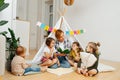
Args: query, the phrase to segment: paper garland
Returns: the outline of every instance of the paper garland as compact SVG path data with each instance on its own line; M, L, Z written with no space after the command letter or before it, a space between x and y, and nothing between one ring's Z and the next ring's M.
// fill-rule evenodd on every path
M57 29L49 26L39 22L38 21L37 26L38 26L46 31L55 32L56 32ZM83 29L79 30L73 30L75 31L71 30L65 32L67 36L68 35L75 35L82 34L86 31Z

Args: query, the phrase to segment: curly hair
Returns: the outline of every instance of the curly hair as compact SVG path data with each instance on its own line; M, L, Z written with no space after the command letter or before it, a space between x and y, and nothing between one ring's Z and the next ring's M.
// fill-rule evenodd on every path
M62 33L65 33L60 29L58 29L55 33L55 37L58 38L59 38Z
M73 42L73 44L76 44L78 48L77 50L78 54L79 52L83 52L83 50L79 43L80 42Z
M97 43L93 42L89 42L88 45L89 43L89 47L93 49L93 53L98 53L98 47L100 47L100 43L98 41Z
M56 40L51 37L48 37L46 40L46 45L49 46L50 46L50 45L52 41L54 41Z

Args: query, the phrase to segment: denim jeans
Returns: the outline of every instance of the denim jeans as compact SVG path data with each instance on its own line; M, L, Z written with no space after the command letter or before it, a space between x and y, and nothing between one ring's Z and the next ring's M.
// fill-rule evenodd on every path
M51 66L49 68L55 69L58 68L58 64L56 63Z
M63 56L59 56L58 58L60 62L60 67L66 68L70 68L70 65L67 59ZM56 62L54 65L53 65L49 67L55 69L58 68L58 66Z
M40 68L32 67L28 67L30 68L26 68L24 74L31 71L36 72L40 72Z
M60 62L60 67L66 68L70 68L70 65L68 61L65 57L66 56L59 56L58 58Z

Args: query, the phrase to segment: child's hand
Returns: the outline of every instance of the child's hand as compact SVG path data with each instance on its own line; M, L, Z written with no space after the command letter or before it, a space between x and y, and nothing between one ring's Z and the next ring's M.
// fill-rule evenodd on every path
M58 60L57 65L60 66L60 62Z
M28 63L28 67L31 67L33 65L29 64Z
M66 54L62 53L60 53L60 56L66 56Z
M60 53L55 55L59 56L66 56L66 54Z
M52 55L46 52L44 52L46 58L49 59L51 56Z
M53 57L56 58L57 56L56 52L55 54L54 52Z

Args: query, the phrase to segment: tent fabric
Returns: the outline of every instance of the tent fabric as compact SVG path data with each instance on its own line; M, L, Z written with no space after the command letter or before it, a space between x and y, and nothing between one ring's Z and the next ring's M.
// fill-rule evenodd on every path
M59 19L54 27L54 28L63 30L65 34L67 32L65 31L72 30L71 28L63 16L61 16L60 19ZM43 54L43 50L46 45L45 44L45 40L44 42L39 50L36 54L32 61L32 63L36 63L39 64L42 57L44 53ZM65 38L69 39L72 45L72 42L77 41L80 43L81 42L77 39L76 35L71 36L69 35L65 35ZM48 37L51 37L55 39L54 33L52 32L51 32ZM61 23L61 21L62 21L62 22Z

